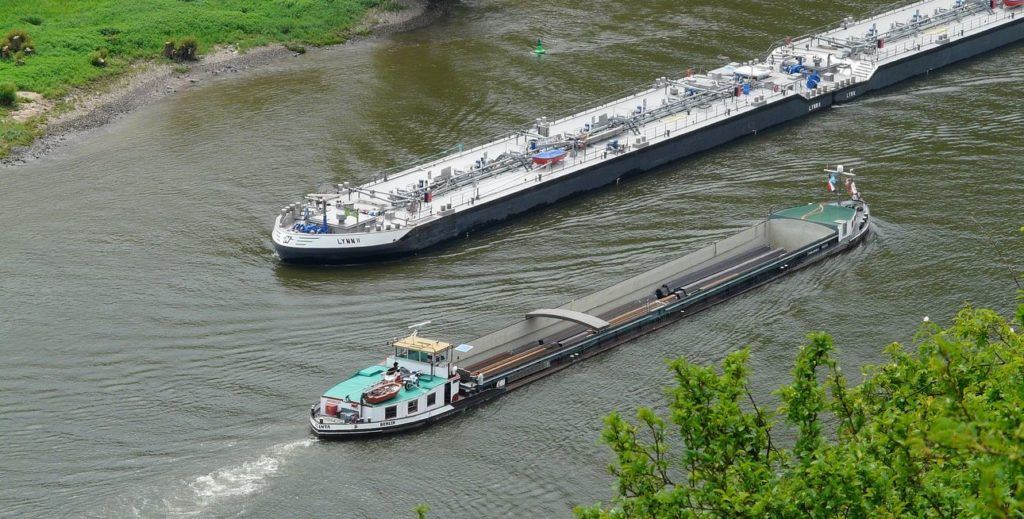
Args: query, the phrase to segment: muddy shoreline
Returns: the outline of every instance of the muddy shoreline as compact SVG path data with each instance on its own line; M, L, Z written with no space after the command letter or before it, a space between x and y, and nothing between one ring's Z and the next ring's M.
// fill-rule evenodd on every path
M210 79L228 74L235 74L258 69L263 66L292 59L301 59L302 54L290 50L281 44L272 44L239 53L234 47L222 47L202 57L199 61L182 65L148 62L138 64L134 70L103 85L97 90L81 89L64 97L75 107L64 114L50 115L45 125L45 133L28 146L14 148L8 156L0 159L0 166L13 167L41 159L55 150L86 138L90 133L136 110L175 93L200 86ZM339 44L320 48L309 48L310 52L319 52L365 39L416 29L430 24L447 14L453 2L448 0L399 0L404 8L394 12L374 10L368 13L360 24L353 28L353 33L361 35Z

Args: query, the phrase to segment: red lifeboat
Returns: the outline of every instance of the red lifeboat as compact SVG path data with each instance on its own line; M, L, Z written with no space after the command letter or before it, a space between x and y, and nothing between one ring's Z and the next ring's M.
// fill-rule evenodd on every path
M1004 5L1008 8L1013 8L1018 7L1022 5L1024 5L1024 0L1004 0Z
M383 382L373 386L363 394L363 400L370 404L378 404L389 400L395 397L402 388L402 383L398 382Z

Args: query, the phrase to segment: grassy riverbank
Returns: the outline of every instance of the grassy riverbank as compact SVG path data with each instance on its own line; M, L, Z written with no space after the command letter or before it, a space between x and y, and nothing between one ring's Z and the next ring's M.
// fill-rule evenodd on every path
M11 31L21 29L29 34L32 51L0 60L0 81L14 83L19 90L37 92L50 99L60 98L80 87L88 88L104 79L122 75L140 61L170 61L160 55L166 42L180 42L187 38L195 38L200 55L218 45L233 45L242 50L274 42L322 45L342 42L367 29L359 23L370 9L391 10L399 8L397 0L273 0L254 2L250 0L142 0L127 2L112 0L8 0L0 13L0 40ZM12 144L23 144L36 134L40 121L14 122L4 110L0 113L0 157L5 155ZM96 56L105 56L100 63Z
M23 122L19 121L15 121L8 117L8 110L0 108L0 157L6 156L10 151L13 146L22 146L30 144L33 140L41 134L40 120L36 119Z

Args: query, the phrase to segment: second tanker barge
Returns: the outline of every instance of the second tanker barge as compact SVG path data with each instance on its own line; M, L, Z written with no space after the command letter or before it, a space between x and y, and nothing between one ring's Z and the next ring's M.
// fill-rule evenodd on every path
M524 319L498 331L456 346L451 343L427 339L416 335L393 341L385 361L361 370L327 390L311 408L309 420L313 432L324 439L374 436L417 428L451 416L608 349L853 246L869 232L869 211L848 175L840 167L830 172L829 185L834 190L845 176L851 200L808 204L770 213L768 219L740 233L555 309L537 309L526 314Z
M343 264L411 253L518 214L715 147L732 140L859 98L869 92L1024 39L1024 10L996 0L925 0L888 9L860 20L849 18L833 29L779 43L763 60L729 64L704 74L689 73L678 79L662 77L632 94L556 120L538 119L532 126L499 139L399 171L379 173L366 185L338 184L279 210L271 236L279 257L288 263Z

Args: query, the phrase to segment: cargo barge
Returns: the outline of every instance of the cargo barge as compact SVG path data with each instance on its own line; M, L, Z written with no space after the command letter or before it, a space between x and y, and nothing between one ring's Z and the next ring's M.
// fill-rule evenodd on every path
M558 308L533 310L525 314L525 318L498 331L458 345L413 335L392 341L390 351L381 364L370 366L328 389L310 409L310 428L320 438L347 438L375 436L418 428L451 416L715 304L854 246L870 232L869 210L848 175L840 167L830 172L829 185L834 190L844 177L852 198L848 200L807 204L771 213L765 220L737 234Z
M378 173L364 185L337 184L280 209L272 229L272 241L281 261L317 264L347 264L410 254L485 226L659 166L860 97L873 91L1024 39L1024 9L996 0L927 0L891 8L859 20L847 18L836 27L804 37L789 38L775 46L764 59L727 65L700 75L689 71L681 78L659 78L634 93L558 119L540 118L531 126L482 145L424 161L411 168Z

